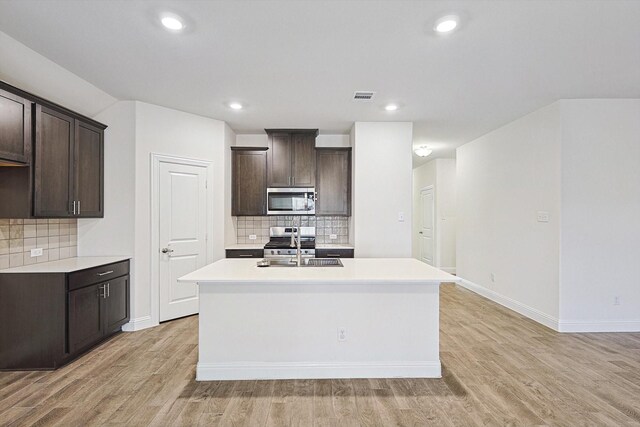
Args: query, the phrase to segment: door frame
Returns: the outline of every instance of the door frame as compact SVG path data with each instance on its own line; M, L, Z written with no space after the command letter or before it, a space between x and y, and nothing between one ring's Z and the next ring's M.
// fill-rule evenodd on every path
M154 325L159 324L160 299L159 282L160 265L159 261L160 253L160 223L159 219L160 181L160 167L161 163L179 164L189 166L204 167L206 171L206 219L206 263L213 262L213 192L213 185L209 185L213 180L212 162L207 160L187 158L155 153L150 153L151 169L150 214L151 214L150 229L151 239L149 249L151 255L150 272L150 296L151 318Z
M420 189L419 208L419 231L421 230L422 212L422 192L426 190L431 190L433 197L432 229L433 255L433 267L439 268L439 258L437 250L437 235L436 202L435 185L431 184L424 187ZM420 241L418 246L419 250L419 258L422 263L422 254L422 242Z

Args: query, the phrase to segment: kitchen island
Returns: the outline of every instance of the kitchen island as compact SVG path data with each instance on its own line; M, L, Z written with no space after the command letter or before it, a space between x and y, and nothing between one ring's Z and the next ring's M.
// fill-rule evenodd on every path
M457 281L456 277L414 259L391 259L355 258L341 260L344 267L257 267L255 259L223 259L182 277L178 281L198 283L200 295L198 380L345 378L384 378L397 377L434 378L442 376L439 355L439 283Z

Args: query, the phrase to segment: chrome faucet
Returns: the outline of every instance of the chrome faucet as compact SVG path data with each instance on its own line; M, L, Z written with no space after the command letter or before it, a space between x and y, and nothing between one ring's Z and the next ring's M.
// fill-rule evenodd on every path
M297 267L301 267L301 257L302 253L301 248L301 233L300 220L298 217L298 225L295 224L296 220L292 220L292 225L291 238L290 247L297 247L296 254L296 261ZM297 230L297 239L295 233Z

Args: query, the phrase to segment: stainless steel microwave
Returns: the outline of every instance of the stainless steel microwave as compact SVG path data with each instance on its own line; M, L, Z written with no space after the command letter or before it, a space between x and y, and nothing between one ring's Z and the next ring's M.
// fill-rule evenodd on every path
M267 188L267 215L315 215L315 188Z

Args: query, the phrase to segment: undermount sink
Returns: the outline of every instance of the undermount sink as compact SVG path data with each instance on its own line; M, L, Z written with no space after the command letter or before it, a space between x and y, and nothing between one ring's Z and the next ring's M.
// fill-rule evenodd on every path
M336 258L302 258L301 263L301 267L343 267L341 260ZM296 258L286 258L284 259L264 259L258 262L258 267L297 267Z

